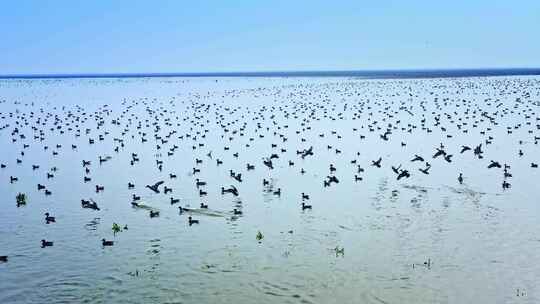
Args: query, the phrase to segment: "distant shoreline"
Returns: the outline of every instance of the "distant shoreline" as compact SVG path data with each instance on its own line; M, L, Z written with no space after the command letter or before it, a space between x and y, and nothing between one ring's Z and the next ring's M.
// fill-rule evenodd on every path
M378 79L382 78L387 79L432 78L478 77L501 76L521 76L540 75L540 68L494 68L490 69L442 69L408 70L361 70L339 71L277 71L255 72L216 72L194 73L94 73L72 74L22 74L0 75L0 79L59 79L82 78L157 78L176 77L180 78L185 77L215 78L228 77L332 77L353 77L371 79Z

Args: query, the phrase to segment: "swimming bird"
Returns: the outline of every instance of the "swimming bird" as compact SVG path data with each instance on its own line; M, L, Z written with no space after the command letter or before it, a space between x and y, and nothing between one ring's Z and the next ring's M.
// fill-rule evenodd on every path
M82 208L86 208L90 209L97 210L99 211L100 209L97 204L96 202L92 201L92 202L81 199L81 202Z
M200 181L198 177L196 180L196 186L197 188L203 186L205 186L207 183L203 181Z
M102 240L102 245L103 247L108 246L112 246L114 245L114 241L106 240L104 237Z
M45 214L45 220L48 225L51 222L55 222L55 217L51 216L50 215L47 211Z
M273 169L273 164L271 159L263 159L263 161L264 165L268 167L269 169Z
M232 185L231 184L230 188L226 189L223 187L221 187L221 192L222 194L227 193L231 193L235 196L238 196L238 190Z
M460 152L461 154L469 150L471 150L471 148L467 146L465 146L463 145L461 150Z
M410 172L409 174L408 170L401 170L397 177L397 180L399 180L404 177L409 178L410 176Z
M489 164L487 168L489 169L492 168L500 168L502 167L499 162L498 162L491 160L491 163Z
M301 208L302 206L302 210L311 209L312 209L312 205L308 205L303 202L302 201Z
M423 162L424 160L424 158L420 156L415 154L415 157L410 161L412 162L416 161L420 161Z
M442 155L446 155L446 152L441 148L437 148L436 150L437 150L436 152L433 156L433 158L437 158L437 157Z
M41 246L42 248L49 247L53 246L53 242L51 241L47 241L44 239L42 239L41 242Z
M146 185L146 187L150 189L156 193L160 193L158 186L159 187L162 183L163 185L164 181L159 181L154 184L152 185Z
M188 218L189 227L190 226L194 224L199 224L199 220L192 219L192 218L190 215Z

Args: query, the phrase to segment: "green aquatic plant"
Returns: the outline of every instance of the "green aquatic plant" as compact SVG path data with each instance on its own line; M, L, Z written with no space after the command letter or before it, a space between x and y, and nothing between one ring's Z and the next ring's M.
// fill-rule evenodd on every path
M112 228L113 234L115 234L122 231L122 228L117 223L113 223Z
M25 205L26 203L26 194L22 193L18 193L16 197L17 206L18 205Z
M340 256L338 255L344 256L344 247L341 247L341 248L338 246L337 245L334 249L336 256Z
M256 235L256 240L260 242L261 242L261 241L264 237L262 233L259 231L258 232Z

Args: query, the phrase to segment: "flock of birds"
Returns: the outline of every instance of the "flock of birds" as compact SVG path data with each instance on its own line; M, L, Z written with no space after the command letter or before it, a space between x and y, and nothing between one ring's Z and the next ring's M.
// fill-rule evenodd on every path
M81 105L47 107L34 102L26 103L15 100L3 100L0 104L0 137L4 145L8 140L17 152L15 159L8 159L5 154L0 155L1 170L9 173L8 185L15 186L21 178L17 174L22 166L29 166L40 181L33 190L53 197L54 191L46 183L62 172L60 165L47 168L49 163L35 164L25 161L25 153L30 149L40 149L50 154L52 159L68 150L78 151L82 145L101 145L111 152L91 159L80 159L64 166L80 165L81 177L72 180L84 184L98 196L108 187L92 176L93 171L105 168L107 163L115 161L128 162L130 166L137 166L142 160L154 162L155 171L125 181L125 187L133 192L129 203L135 208L145 208L140 194L153 195L175 207L180 215L186 214L188 226L199 224L198 212L210 208L205 200L209 186L219 190L222 195L239 196L247 171L265 170L271 178L260 181L266 192L279 196L285 191L298 194L299 210L308 210L317 207L309 204L311 196L292 186L274 187L271 177L275 166L298 167L298 179L309 171L308 163L317 161L317 154L330 150L338 158L345 151L355 156L350 162L352 169L338 169L335 163L328 163L328 174L320 180L321 191L347 178L359 183L365 179L367 170L391 169L397 181L409 179L416 174L429 175L438 162L454 163L454 155L458 154L475 159L487 170L501 170L501 186L503 190L511 188L510 161L484 160L484 155L496 140L500 142L514 140L510 135L517 130L526 129L527 137L518 140L515 157L519 158L540 140L540 118L536 111L539 104L540 83L533 79L505 78L480 80L497 93L493 96L487 94L470 97L460 96L459 91L475 89L475 82L467 79L442 80L372 81L342 81L323 84L300 83L289 86L188 94L181 97L174 96L165 101L149 98L125 99L116 106L104 104L92 111L89 106ZM406 147L402 134L430 135L435 129L443 134L437 147L422 147L423 154L412 154L407 164L393 164L389 156L361 160L361 151L356 152L348 139L360 143L369 137L385 142L399 142L399 146ZM189 153L183 152L185 163L193 163L189 175L200 198L197 208L185 205L173 185L179 174L167 171L168 159L182 148L191 150L193 159L188 159ZM249 155L251 147L269 139L273 142L258 157L261 163L245 163L245 172L237 172L227 167L224 154L241 161L240 151ZM229 173L232 184L211 185L200 177L203 163L212 163ZM471 132L477 142L473 145L449 146L443 142L459 133L465 136ZM80 207L101 213L101 206L92 198L80 197ZM262 97L274 101L270 103L236 104L233 100L242 96L256 99ZM336 128L342 120L352 121L352 138L343 139L345 130ZM214 139L224 143L220 151L211 151L205 147ZM316 137L323 142L329 136L341 146L313 144ZM153 155L143 155L134 148L141 145L152 147ZM45 224L61 225L48 211L43 218ZM457 183L462 184L467 176L457 168L454 176ZM492 130L504 128L508 138L495 138ZM287 148L296 144L295 158L287 158ZM244 213L239 207L228 211L233 216L240 216ZM115 242L102 237L101 246L113 246ZM159 210L148 208L150 218L159 217ZM41 247L53 247L53 241L41 239ZM511 115L519 117L519 121L512 123L504 119ZM53 136L62 143L52 144L48 139ZM150 182L153 175L168 177ZM424 92L414 91L411 85L423 88ZM14 110L2 110L9 102ZM538 164L532 161L530 168L538 168ZM7 261L8 256L0 256L0 261Z

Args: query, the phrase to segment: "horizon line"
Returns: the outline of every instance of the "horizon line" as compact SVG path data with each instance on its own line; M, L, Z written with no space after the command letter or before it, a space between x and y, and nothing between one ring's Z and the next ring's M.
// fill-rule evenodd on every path
M0 79L56 79L79 78L149 78L182 77L294 77L353 77L376 78L434 78L467 77L508 76L521 76L540 75L540 67L518 67L504 68L498 67L496 68L436 68L414 69L376 69L354 70L292 70L246 71L210 72L127 72L113 73L109 72L103 73L41 73L19 74L0 74Z

